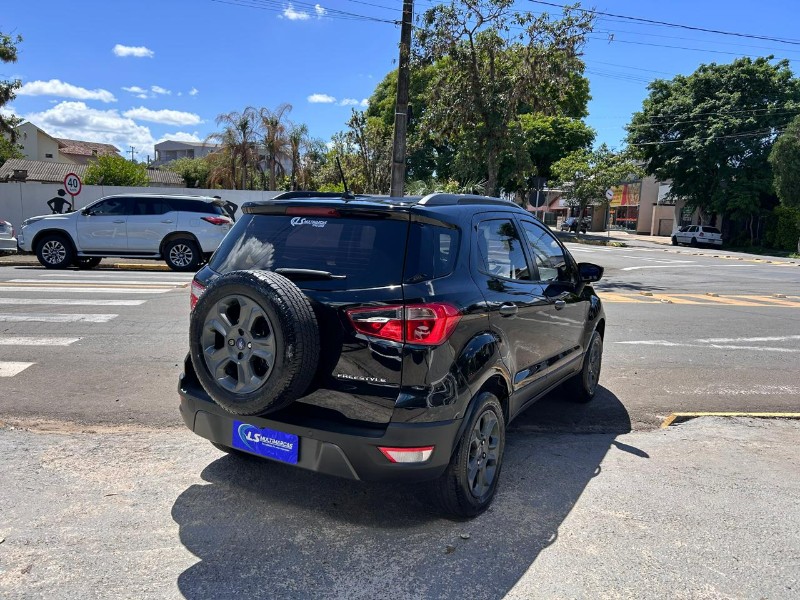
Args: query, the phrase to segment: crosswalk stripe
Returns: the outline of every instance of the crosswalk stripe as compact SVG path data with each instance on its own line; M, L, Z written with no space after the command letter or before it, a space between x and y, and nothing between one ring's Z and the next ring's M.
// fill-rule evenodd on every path
M0 362L0 377L12 377L23 371L27 368L35 364L30 362L0 361Z
M172 291L173 288L149 288L145 289L126 287L58 287L54 286L50 287L36 286L27 285L23 286L5 285L0 282L0 290L7 292L29 292L52 293L96 293L119 294L160 294Z
M143 279L157 281L164 277L180 279L186 282L191 281L194 276L193 274L187 274L183 280L181 275L174 273L134 273L116 272L111 276L130 280ZM75 277L84 278L96 278L100 279L108 277L109 273L87 273L81 272L79 276L74 272L66 273L46 273L41 277L54 278L71 278Z
M59 323L81 322L90 323L104 323L116 318L119 314L58 314L36 313L0 313L0 322L36 322Z
M33 337L17 336L13 337L9 336L0 336L0 346L68 346L80 340L80 337Z
M144 304L148 300L125 300L103 299L80 299L46 298L0 298L0 305L53 305L57 306L61 305L66 306L138 306Z
M185 281L160 281L156 282L150 281L120 280L95 280L71 279L67 281L59 280L55 280L49 281L43 277L36 279L10 279L8 283L25 284L67 285L77 284L98 285L119 285L142 286L175 287L180 287L187 286L189 282Z

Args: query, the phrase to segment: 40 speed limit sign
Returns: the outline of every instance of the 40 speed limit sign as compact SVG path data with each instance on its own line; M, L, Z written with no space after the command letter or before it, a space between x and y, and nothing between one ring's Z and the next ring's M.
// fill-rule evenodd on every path
M82 188L82 183L80 178L77 174L73 173L68 173L65 177L63 182L66 192L73 197L77 196L80 192Z

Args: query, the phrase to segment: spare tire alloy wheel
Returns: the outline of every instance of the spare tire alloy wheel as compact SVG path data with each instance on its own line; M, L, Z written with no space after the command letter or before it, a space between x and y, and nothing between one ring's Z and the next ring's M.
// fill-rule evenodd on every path
M176 271L191 271L196 270L200 263L201 256L195 243L189 240L183 239L179 239L168 242L165 248L166 261L169 267Z
M201 297L191 316L190 331L191 358L199 379L214 401L229 412L239 415L258 415L283 408L304 393L314 377L319 357L319 332L315 315L307 298L291 281L275 273L263 271L237 271L222 276L212 282Z
M61 235L48 235L39 242L37 249L37 256L40 263L47 268L56 269L64 269L71 265L73 258L73 251L71 247Z

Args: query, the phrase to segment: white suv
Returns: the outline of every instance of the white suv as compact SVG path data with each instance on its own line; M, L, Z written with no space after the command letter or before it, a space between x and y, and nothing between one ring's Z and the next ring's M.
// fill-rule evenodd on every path
M195 196L129 194L105 197L76 212L32 217L24 221L18 235L17 244L21 250L36 253L41 264L47 268L60 269L70 267L93 268L105 257L162 259L175 271L194 271L218 246L232 225L232 219L228 217L220 201L211 198Z
M719 229L709 226L693 225L682 227L673 233L671 239L673 245L684 244L688 244L692 246L708 245L721 246L723 242L722 235Z

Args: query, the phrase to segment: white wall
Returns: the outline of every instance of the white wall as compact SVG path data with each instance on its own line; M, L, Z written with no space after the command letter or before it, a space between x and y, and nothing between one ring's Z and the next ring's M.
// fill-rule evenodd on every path
M32 216L51 214L46 202L57 195L57 191L64 187L60 184L46 184L15 182L0 183L0 219L10 221L17 231L23 220ZM81 193L75 197L75 209L79 209L98 199L108 195L130 193L212 196L219 195L225 200L229 200L240 206L245 202L270 199L282 192L270 191L219 190L190 188L95 186L83 186Z

